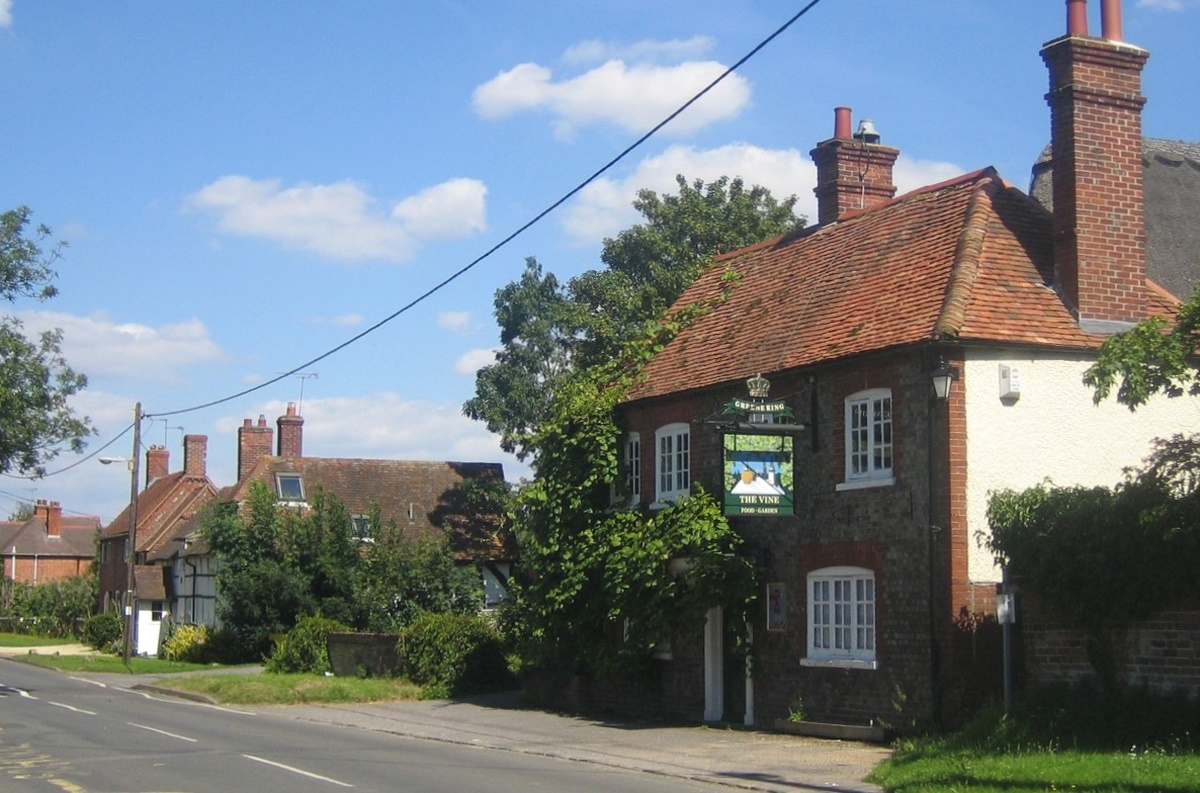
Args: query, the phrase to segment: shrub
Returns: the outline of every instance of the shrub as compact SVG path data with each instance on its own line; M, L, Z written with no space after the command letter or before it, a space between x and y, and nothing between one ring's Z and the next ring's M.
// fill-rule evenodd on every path
M123 620L121 615L116 612L105 612L88 617L83 624L83 641L94 649L107 652L114 652L117 645L121 642L123 634Z
M165 660L198 663L208 663L208 648L209 630L206 625L194 624L175 624L163 642L161 655Z
M77 622L90 616L98 598L95 577L80 576L39 584L17 583L11 588L9 614L18 630L30 634L61 638L70 636Z
M426 688L425 696L438 697L505 689L513 684L500 633L490 621L480 616L443 613L427 613L418 618L399 635L399 652L401 668L409 679Z
M340 622L317 615L300 618L296 624L277 645L266 665L266 671L276 673L303 673L324 674L332 669L327 648L327 637L330 632L342 632L350 630Z

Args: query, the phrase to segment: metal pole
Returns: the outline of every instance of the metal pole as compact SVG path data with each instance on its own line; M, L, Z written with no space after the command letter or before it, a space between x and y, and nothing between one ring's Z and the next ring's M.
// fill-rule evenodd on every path
M133 648L136 628L136 582L135 575L136 553L136 541L140 445L140 426L142 415L140 401L135 405L133 433L133 449L130 466L131 476L129 518L126 555L127 569L127 585L126 589L123 652L124 663L129 666Z
M1004 713L1006 717L1011 716L1012 712L1012 695L1013 681L1011 635L1012 624L1014 617L1012 610L1012 599L1008 569L1004 567L1002 571L1002 594L1005 606L1005 612L1002 619L1003 683Z

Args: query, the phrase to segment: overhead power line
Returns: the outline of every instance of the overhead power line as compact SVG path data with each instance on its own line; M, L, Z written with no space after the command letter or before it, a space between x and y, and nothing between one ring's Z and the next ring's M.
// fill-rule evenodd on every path
M822 1L811 0L808 4L682 105L580 183L476 258L395 311L359 333L314 358L259 384L224 397L181 409L146 414L147 417L166 417L193 412L222 404L248 395L299 373L359 341L426 300L471 270L539 222L620 162L727 78Z
M180 409L143 414L144 418L162 418L194 412L229 402L256 392L289 377L304 373L307 369L359 341L423 302L449 285L500 250L561 206L624 159L735 72L819 4L822 0L812 0L691 98L584 180L477 257L390 314L369 327L319 355L252 387L209 401ZM91 454L71 465L46 475L51 476L67 471L98 454L131 429L132 423L119 435Z

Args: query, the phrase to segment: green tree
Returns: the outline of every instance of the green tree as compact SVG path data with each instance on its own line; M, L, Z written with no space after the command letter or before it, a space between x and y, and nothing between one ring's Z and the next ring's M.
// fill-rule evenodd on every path
M1021 491L1003 490L989 495L988 516L991 532L985 539L999 564L1006 566L1011 577L1022 589L1036 593L1046 607L1085 635L1089 659L1103 685L1117 687L1114 632L1162 608L1200 596L1195 570L1200 564L1200 493L1193 473L1200 459L1200 436L1159 439L1141 468L1130 472L1116 487L1057 487L1047 483Z
M68 404L69 398L87 386L86 376L72 371L61 354L62 332L57 329L42 333L36 341L25 338L22 322L13 315L0 316L0 473L15 472L42 477L45 473L45 466L65 448L77 453L85 447L85 438L93 432L89 419L77 416ZM39 226L32 237L27 234L30 212L26 207L0 214L0 298L11 304L22 298L44 301L56 295L52 265L61 255L64 243L53 243L48 251L43 251L39 244L51 237L49 228Z
M496 316L501 329L501 348L494 362L477 373L475 396L464 404L464 414L481 421L501 437L501 447L523 459L531 453L531 442L567 373L615 360L625 346L643 337L716 255L801 229L805 221L794 214L795 196L779 202L763 187L746 188L742 180L723 177L707 184L677 176L678 195L660 195L651 190L640 190L634 204L645 220L604 241L601 259L605 267L580 274L564 287L531 258L521 278L496 292Z
M517 495L513 526L520 545L523 574L511 583L510 596L502 611L507 628L519 644L523 658L532 665L568 673L579 671L603 673L646 662L653 647L677 629L699 630L704 612L717 605L727 608L733 620L746 615L755 590L753 564L735 553L741 542L724 517L717 501L703 491L659 512L613 508L613 484L621 479L614 409L623 394L625 378L612 379L612 366L574 372L556 393L550 411L531 443L538 460L537 477ZM671 561L689 559L688 575L673 575Z
M1174 325L1162 317L1153 317L1139 323L1128 331L1111 336L1102 344L1097 362L1084 373L1084 384L1093 389L1096 404L1109 397L1115 387L1117 401L1134 410L1147 402L1153 395L1161 393L1171 396L1200 395L1200 371L1197 367L1196 351L1200 348L1200 290L1181 305Z
M35 515L35 505L31 502L19 502L10 514L8 520L18 522L23 522L27 521Z
M456 565L447 537L416 536L400 531L392 522L382 523L377 509L372 509L370 539L364 542L354 536L352 518L336 495L314 488L308 509L300 511L277 504L274 492L260 483L253 483L241 511L232 503L211 507L201 520L201 528L220 562L217 575L218 613L224 625L235 631L243 658L262 658L271 650L271 636L289 632L300 618L319 616L361 630L395 632L426 610L472 614L483 602L478 571Z

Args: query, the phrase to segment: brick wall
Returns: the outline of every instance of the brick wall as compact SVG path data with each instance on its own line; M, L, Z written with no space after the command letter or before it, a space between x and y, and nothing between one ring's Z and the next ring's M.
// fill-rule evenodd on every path
M945 590L938 602L950 604L949 550L939 556L931 539L930 433L933 405L929 397L928 362L917 352L875 356L841 368L772 378L771 398L787 400L799 422L810 423L815 399L816 422L795 439L796 509L795 516L732 516L731 523L746 540L743 552L758 560L763 587L752 628L755 657L755 719L760 726L788 716L790 708L800 700L809 719L853 724L926 722L935 716L937 695L931 586ZM807 654L806 576L811 570L838 565L863 567L874 571L876 587L877 666L875 670L801 666ZM641 466L643 502L654 501L655 428L678 421L691 422L691 476L718 497L723 485L723 452L720 434L705 418L719 416L721 407L733 397L745 397L745 387L739 384L680 399L649 402L630 415L627 429L638 432L642 441ZM844 398L863 389L892 388L895 485L838 491L844 476ZM694 646L674 646L674 660L663 664L662 711L670 717L696 720L703 709L703 635ZM741 721L744 704L741 661L727 657L726 721ZM765 584L783 584L788 599L785 630L766 630ZM953 630L951 610L938 610L940 638L947 640ZM946 531L937 541L946 547L952 539ZM941 566L934 576L930 567L935 558Z
M1146 688L1161 693L1200 697L1200 609L1162 611L1123 631L1110 634L1116 645L1120 680L1127 685ZM1096 680L1088 660L1085 638L1079 631L1071 630L1055 620L1035 603L1025 599L1018 618L1025 646L1024 663L1029 682L1036 685L1059 684L1075 685Z
M30 556L17 556L15 580L22 583L45 583L61 579L87 574L92 558L60 557L40 556L36 559ZM13 558L9 555L4 557L4 573L6 578L13 579Z

